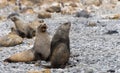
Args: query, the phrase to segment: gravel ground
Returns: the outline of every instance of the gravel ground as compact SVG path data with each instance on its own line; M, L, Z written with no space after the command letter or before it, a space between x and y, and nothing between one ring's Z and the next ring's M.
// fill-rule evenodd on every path
M75 15L63 15L54 13L50 19L44 19L48 26L48 32L49 32L51 37L52 37L57 28L60 24L65 22L70 21L72 24L70 32L70 40L71 54L69 62L69 65L64 69L51 69L52 73L109 73L108 70L115 70L115 73L120 73L120 35L120 21L118 18L117 20L111 19L105 19L101 18L101 15L111 14L118 13L120 12L119 8L120 8L119 6L115 6L117 7L113 10L106 10L102 8L93 13L92 17L88 18L78 18L73 16ZM24 43L21 44L13 47L0 47L0 73L25 73L30 70L40 70L44 69L40 66L36 66L33 64L28 64L20 62L18 63L4 63L3 60L7 58L13 54L17 52L24 51L22 50L30 49L33 45L34 38L32 39L24 39ZM5 35L10 32L10 28L15 25L14 24L11 20L7 20L3 21L0 21L0 37L4 36ZM6 8L0 10L0 15L7 15L13 12L11 8L10 7L6 7ZM26 21L31 21L35 19L36 15L21 15L22 18ZM119 33L113 34L104 34L110 30L115 30ZM91 26L87 26L88 24L88 22L92 22L96 23L96 26L92 27Z

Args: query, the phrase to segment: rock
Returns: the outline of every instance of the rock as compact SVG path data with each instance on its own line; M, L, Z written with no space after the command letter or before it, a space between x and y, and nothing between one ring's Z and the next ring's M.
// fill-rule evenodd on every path
M70 3L69 6L73 7L77 7L79 6L75 3Z
M102 4L117 4L118 0L102 0Z
M120 14L113 14L115 15L109 16L109 19L120 19Z
M15 5L17 1L18 0L7 0L8 4L11 5Z
M22 13L29 14L34 14L36 12L32 9L34 8L28 7L27 8L23 8L20 12Z
M6 17L4 16L0 16L0 21L2 21L6 19Z
M89 26L93 27L97 25L95 22L89 21L87 25L88 26Z
M9 33L9 34L0 38L0 46L7 47L18 45L22 43L23 41L23 39L19 36L16 34L12 32Z
M51 70L49 69L44 69L46 70L38 71L29 71L26 73L51 73Z
M89 5L87 6L93 5L100 6L102 4L101 0L82 0L80 1L84 4L82 5Z
M64 6L66 7L62 8L61 14L72 14L76 13L76 9L74 7L68 6Z
M59 13L57 12L61 12L61 7L59 6L52 6L48 8L47 7L46 11L51 13L55 12Z
M8 5L7 0L0 0L0 8L3 8Z
M76 15L74 16L79 17L83 17L88 18L90 15L88 11L87 10L84 10L76 12Z
M110 31L106 32L106 34L117 34L119 32L115 30L108 30Z
M4 49L0 48L0 52L1 51Z
M21 4L25 6L33 6L34 4L29 0L20 0Z
M87 69L89 70L85 70L85 73L94 73L93 69Z
M115 73L115 70L111 69L106 71L110 73Z
M42 12L38 13L38 18L44 19L47 18L51 18L51 14L47 12Z

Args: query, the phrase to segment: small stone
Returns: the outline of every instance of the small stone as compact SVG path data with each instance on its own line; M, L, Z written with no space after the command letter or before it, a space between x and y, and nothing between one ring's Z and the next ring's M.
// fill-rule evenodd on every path
M107 70L107 72L111 73L115 73L115 70L109 69L111 70Z
M46 70L38 71L29 71L26 73L51 73L51 70L49 69L44 69Z
M4 49L0 48L0 52L1 51Z
M86 73L94 73L93 69L89 69L84 72Z
M94 22L88 22L88 26L92 26L91 27L98 25Z
M40 66L41 65L41 61L40 60L36 62L35 65L36 66Z
M106 32L106 34L117 34L119 32L115 30L108 30L110 31Z

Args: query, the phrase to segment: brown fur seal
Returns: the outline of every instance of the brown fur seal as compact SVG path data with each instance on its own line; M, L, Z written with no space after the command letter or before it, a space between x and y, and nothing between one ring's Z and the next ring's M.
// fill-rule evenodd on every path
M56 32L52 39L51 44L51 46L50 51L51 49L50 55L48 59L50 59L51 64L52 65L47 67L58 68L64 68L66 63L68 62L70 54L70 48L69 37L69 33L71 25L71 24L72 23L69 22L65 23L60 26L59 27Z
M14 54L10 57L4 60L4 62L29 62L35 60L35 57L32 49L31 49L18 53Z
M27 37L27 38L31 38L35 36L36 30L39 25L44 22L43 20L39 19L37 19L29 23L25 23L21 20L20 20L19 16L21 16L17 13L13 13L11 14L6 18L9 19L10 19L14 22L15 26L16 27L13 27L18 35L22 37L22 38Z
M30 27L29 24L26 24L21 21L17 16L12 16L11 19L15 24L16 30L19 36L21 36L23 38L28 37L26 38L31 38L35 36L35 30Z
M50 53L50 38L47 32L47 25L44 23L42 23L37 29L36 33L36 37L33 49L35 51L35 55L37 59L44 60L46 60L48 57Z
M0 38L0 46L7 47L14 46L22 43L23 41L23 39L19 36L17 35L13 28L11 28L11 32L8 34Z

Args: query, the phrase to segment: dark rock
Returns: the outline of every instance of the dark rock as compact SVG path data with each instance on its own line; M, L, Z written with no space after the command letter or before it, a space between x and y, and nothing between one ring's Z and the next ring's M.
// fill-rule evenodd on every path
M110 73L115 73L115 70L110 69L108 70L106 71Z
M108 30L110 31L106 32L106 34L117 34L119 32L115 30Z
M89 12L85 10L83 10L75 13L77 14L74 16L78 17L82 17L89 18L90 16Z

